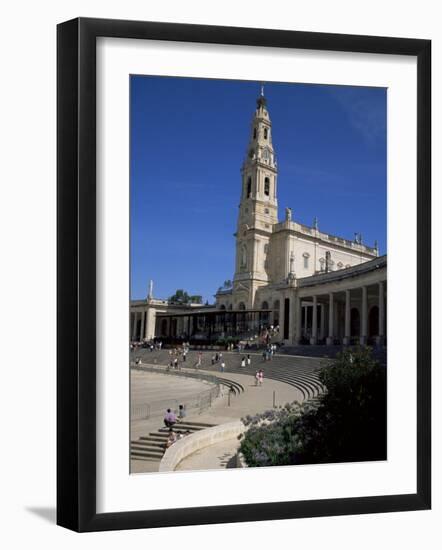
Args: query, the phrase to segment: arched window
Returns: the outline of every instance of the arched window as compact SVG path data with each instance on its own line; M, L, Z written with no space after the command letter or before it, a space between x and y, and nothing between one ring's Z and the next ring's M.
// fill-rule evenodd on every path
M269 308L268 303L267 301L263 301L261 307L262 310L268 310Z
M245 308L245 304L242 302L240 302L238 308L239 310L243 311L247 308Z
M305 252L303 255L304 269L308 269L309 265L309 257L310 257L309 253Z
M264 130L264 139L266 139L267 141L268 135L268 130L266 127Z
M220 308L220 310L224 310L222 311L226 310L226 306L225 305L221 305Z
M257 134L257 130L258 129L254 128L253 137L253 139L256 139Z
M267 176L264 181L264 194L267 196L271 195L270 194L270 180Z
M248 177L247 184L247 198L249 198L251 197L251 193L252 181L251 177Z

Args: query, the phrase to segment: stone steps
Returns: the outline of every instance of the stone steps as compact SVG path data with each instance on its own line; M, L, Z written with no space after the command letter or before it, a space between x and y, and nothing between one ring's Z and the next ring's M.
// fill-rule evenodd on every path
M162 458L166 448L166 444L169 432L169 428L161 427L155 432L151 432L146 436L142 436L137 440L131 441L131 458L139 460L148 459L153 459L159 462ZM213 424L198 422L182 421L184 422L177 423L173 429L176 434L194 433L214 426Z
M304 399L312 399L324 391L323 387L318 378L318 361L325 366L328 360L319 358L312 366L312 359L278 354L269 361L262 361L262 354L250 352L253 364L249 367L240 367L241 358L249 352L240 353L234 352L223 352L223 356L226 366L225 372L255 376L256 370L263 367L264 373L264 379L271 379L289 384L300 391ZM151 364L155 361L157 365L168 365L169 359L168 350L164 350L151 352L147 350L138 350L135 354ZM203 352L203 363L200 369L219 372L219 363L211 365L212 352ZM190 351L185 366L190 369L198 361L198 352ZM225 379L225 385L231 385L232 389L237 393L235 384Z

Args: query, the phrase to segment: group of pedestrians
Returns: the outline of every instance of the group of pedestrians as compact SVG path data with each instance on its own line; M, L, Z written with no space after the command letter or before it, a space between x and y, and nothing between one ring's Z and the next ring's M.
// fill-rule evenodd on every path
M179 408L178 417L175 411L172 411L169 407L167 410L164 417L164 423L167 428L169 428L168 437L166 441L165 450L166 450L174 443L178 440L192 433L187 429L186 431L177 433L173 430L173 426L175 425L184 419L186 415L186 406L180 403Z
M266 347L263 351L263 359L264 361L268 361L272 360L273 357L276 352L276 344L270 344L266 346Z
M168 370L173 369L180 370L182 365L187 361L187 355L189 351L189 347L183 344L183 346L179 348L174 348L169 351L169 357Z
M250 354L247 354L247 356L243 356L241 360L241 367L243 368L252 366L251 365L251 358Z

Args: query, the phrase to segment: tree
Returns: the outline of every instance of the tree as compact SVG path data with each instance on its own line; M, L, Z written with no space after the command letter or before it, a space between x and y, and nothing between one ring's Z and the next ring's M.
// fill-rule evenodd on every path
M190 304L188 303L202 304L202 295L189 295L188 292L181 289L177 289L174 295L170 296L168 300L172 303L181 304Z
M268 412L251 419L244 420L250 426L241 444L241 449L249 466L342 462L353 461L386 460L386 404L386 369L373 359L370 348L357 348L340 353L334 364L321 370L319 377L326 389L316 403L308 402L302 405L296 404L288 405L282 410Z
M174 295L168 298L170 302L175 303L183 304L188 303L189 299L189 296L187 292L182 289L177 289Z

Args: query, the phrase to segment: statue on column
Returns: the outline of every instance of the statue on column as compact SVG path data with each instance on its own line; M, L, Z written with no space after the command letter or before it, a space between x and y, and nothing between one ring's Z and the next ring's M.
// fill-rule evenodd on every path
M294 265L295 257L293 251L292 251L290 255L290 273L294 273Z
M290 254L289 266L288 281L294 281L295 277L294 267L295 257L293 250Z
M291 222L292 220L292 212L291 208L287 207L285 209L285 221Z

